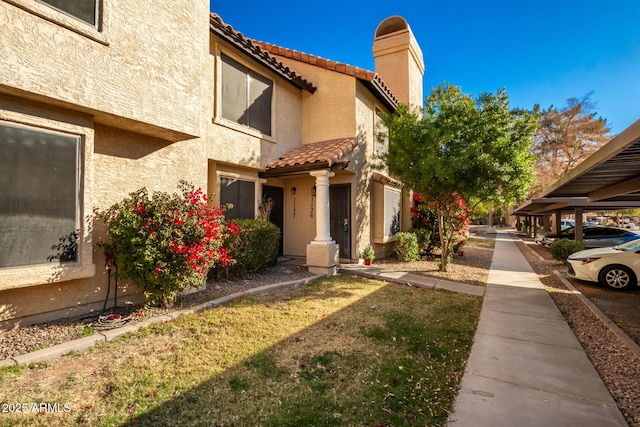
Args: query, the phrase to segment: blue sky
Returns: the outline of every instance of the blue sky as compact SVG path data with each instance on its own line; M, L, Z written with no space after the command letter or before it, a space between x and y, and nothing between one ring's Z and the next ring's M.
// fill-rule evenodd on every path
M276 1L231 1L211 0L211 10L245 36L371 70L374 68L371 50L375 29L387 16L400 15L408 21L423 52L426 66L424 92L426 97L432 87L444 81L460 86L464 92L476 96L482 92L494 92L505 86L513 107L531 109L534 105L563 107L569 97L581 98L592 91L591 101L596 103L598 115L608 120L614 136L640 118L640 0L612 0L608 2L591 0L523 0L468 0L378 1L360 2L328 0L324 2Z

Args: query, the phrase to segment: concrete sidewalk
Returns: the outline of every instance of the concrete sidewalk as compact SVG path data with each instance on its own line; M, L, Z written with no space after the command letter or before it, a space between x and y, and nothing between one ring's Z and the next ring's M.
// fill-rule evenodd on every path
M459 394L449 421L449 427L554 426L624 426L628 425L610 394L561 314L525 258L507 233L498 233L478 328Z

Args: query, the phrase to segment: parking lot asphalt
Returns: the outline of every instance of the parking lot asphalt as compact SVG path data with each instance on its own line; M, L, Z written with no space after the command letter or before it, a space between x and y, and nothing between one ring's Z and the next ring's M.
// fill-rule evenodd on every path
M597 283L583 281L568 277L567 278L571 284L611 319L615 323L622 329L640 346L640 288L624 291L620 291L609 289Z

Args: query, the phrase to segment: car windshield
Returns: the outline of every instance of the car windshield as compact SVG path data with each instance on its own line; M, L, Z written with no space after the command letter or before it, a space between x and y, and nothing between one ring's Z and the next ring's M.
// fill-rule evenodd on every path
M639 249L640 249L640 235L639 238L634 240L629 241L625 243L615 246L614 249L622 251L633 251Z

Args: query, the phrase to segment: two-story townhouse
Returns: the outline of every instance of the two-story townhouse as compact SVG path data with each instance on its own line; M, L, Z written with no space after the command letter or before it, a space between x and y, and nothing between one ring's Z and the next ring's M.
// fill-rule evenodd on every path
M205 189L207 184L207 161L193 162L202 157L207 128L204 119L213 82L203 78L212 66L209 51L209 4L208 0L125 1L0 0L0 183L0 325L7 327L102 309L108 287L103 250L97 245L105 236L104 230L93 219L93 208L104 209L145 185L150 190L175 191L178 180L185 179ZM125 300L140 292L124 284L117 294Z
M373 244L379 255L389 254L396 232L410 227L409 214L410 197L407 191L403 192L401 183L389 177L387 170L375 168L376 156L387 149L376 137L381 128L380 115L394 111L399 101L385 81L387 77L401 95L400 102L421 106L424 66L421 51L406 21L400 17L392 17L383 21L376 30L373 49L377 72L370 71L244 37L214 14L212 18L212 31L221 42L213 44L218 64L215 124L254 136L253 149L236 150L236 157L229 157L211 166L209 191L218 194L220 203L233 202L244 209L242 216L252 217L262 196L273 197L277 206L270 218L283 229L282 255L305 259L310 269L320 272L332 272L340 259L349 262L357 259L366 245ZM235 108L235 119L224 116L228 101L225 94L228 78L234 80L239 67L248 67L246 74L258 73L257 79L269 79L267 74L260 75L260 65L265 59L285 64L288 70L294 70L295 82L312 82L308 88L300 88L299 98L282 100L288 94L275 84L266 91L273 110L267 132L260 131L261 124L238 126L253 107L248 103ZM246 54L247 64L239 64L232 56L233 48Z
M282 255L304 258L312 271L333 272L339 259L354 261L365 244L375 243L379 254L388 252L394 233L409 222L398 215L401 209L408 213L408 200L402 200L401 184L371 166L376 152L386 148L375 139L380 113L393 111L398 101L380 77L384 71L395 74L394 63L411 70L400 79L390 74L392 84L415 92L405 79L422 80L414 76L422 57L405 20L391 17L378 27L374 49L384 40L385 65L376 73L250 40L208 12L206 2L169 1L160 6L138 1L119 3L92 1L89 9L63 9L68 2L25 0L0 0L0 34L6 42L0 46L0 248L0 327L25 324L99 310L112 294L99 242L108 237L92 216L93 208L104 209L144 185L150 190L174 191L178 180L185 179L215 195L217 203L233 203L228 218L254 218L264 195L276 200L270 219L283 229ZM139 299L139 291L123 282L117 291L121 301ZM415 62L407 68L406 57Z

